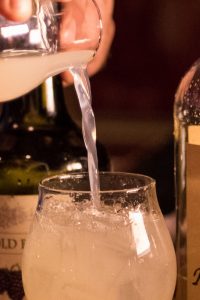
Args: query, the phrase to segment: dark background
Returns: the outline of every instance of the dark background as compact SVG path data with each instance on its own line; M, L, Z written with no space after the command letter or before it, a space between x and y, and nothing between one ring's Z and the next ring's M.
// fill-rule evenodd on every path
M160 117L160 114L169 117L171 114L175 90L180 79L193 61L197 59L199 55L200 45L200 2L191 0L122 0L115 0L115 8L114 17L116 24L116 34L107 64L102 72L98 73L92 81L92 85L95 109L108 111L117 110L126 113L131 109L132 116L146 116L151 112L155 116Z
M116 25L116 33L107 63L101 71L91 79L94 112L96 116L98 137L108 149L111 159L113 170L131 172L139 172L156 178L158 196L162 210L165 214L171 212L174 208L173 150L173 105L175 92L181 78L190 66L200 55L200 1L183 0L116 0L115 5L114 17Z

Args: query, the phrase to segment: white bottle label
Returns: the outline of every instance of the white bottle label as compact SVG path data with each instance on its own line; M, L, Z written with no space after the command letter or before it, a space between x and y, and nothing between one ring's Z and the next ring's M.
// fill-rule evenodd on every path
M29 231L30 225L32 221L33 216L36 209L38 197L37 195L24 195L18 196L1 195L0 198L0 300L5 300L12 299L7 295L8 290L12 285L12 280L19 280L15 277L19 276L21 269L21 258L23 250L25 243L26 236ZM16 293L14 291L10 293Z
M200 126L189 126L188 131L188 143L186 149L186 213L187 223L185 228L187 237L187 299L199 299L200 295Z

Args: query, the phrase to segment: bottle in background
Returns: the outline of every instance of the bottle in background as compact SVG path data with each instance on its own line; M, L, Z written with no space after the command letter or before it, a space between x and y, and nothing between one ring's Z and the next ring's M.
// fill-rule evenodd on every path
M198 300L200 296L200 60L198 60L185 75L179 86L176 94L174 111L175 149L175 177L176 189L177 211L177 238L176 245L178 272L176 298L178 300Z
M24 247L25 241L37 203L38 184L40 180L46 176L61 173L87 171L87 152L84 144L81 130L73 121L68 113L65 103L61 80L59 76L46 80L43 84L26 95L13 101L1 104L0 109L0 299L5 300L9 299L16 300L22 300L24 296L21 277L21 255ZM107 154L103 146L97 142L97 147L100 170L109 170L109 162Z

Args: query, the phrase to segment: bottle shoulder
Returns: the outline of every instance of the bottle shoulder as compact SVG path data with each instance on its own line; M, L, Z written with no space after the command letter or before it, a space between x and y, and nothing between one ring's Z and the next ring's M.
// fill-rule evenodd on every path
M174 116L176 120L181 122L184 124L194 124L199 125L200 123L200 59L195 62L182 79L179 85L175 96L174 111Z
M87 153L82 136L81 131L67 133L63 130L37 130L33 131L21 130L9 130L7 131L0 131L0 194L9 190L18 194L21 192L26 193L33 191L37 192L37 186L39 181L44 177L60 173L79 172L87 171ZM97 148L99 160L99 169L105 171L109 169L109 160L107 152L105 148L101 143L97 142Z

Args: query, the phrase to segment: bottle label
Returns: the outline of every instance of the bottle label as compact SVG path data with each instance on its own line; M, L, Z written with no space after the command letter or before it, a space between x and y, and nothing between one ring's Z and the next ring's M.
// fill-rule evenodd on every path
M29 231L30 225L32 221L33 216L36 209L38 199L37 195L26 195L18 196L1 195L0 198L0 300L17 299L25 299L23 293L21 278L21 258L23 250L25 243L26 236Z
M187 236L187 299L199 299L200 291L200 126L188 126L188 143L186 147L186 202L187 224L187 228L185 228Z

